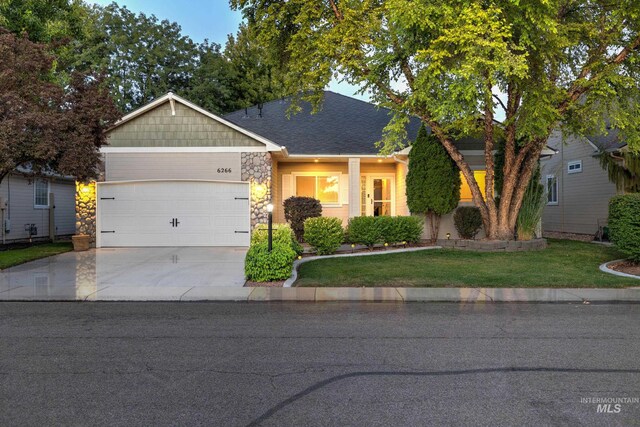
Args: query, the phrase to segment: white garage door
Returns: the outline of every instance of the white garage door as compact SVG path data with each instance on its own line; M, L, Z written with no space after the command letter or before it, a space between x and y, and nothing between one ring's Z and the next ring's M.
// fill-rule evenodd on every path
M189 246L248 246L250 239L249 183L227 182L187 181L139 181L118 183L98 183L97 220L98 245L102 247Z

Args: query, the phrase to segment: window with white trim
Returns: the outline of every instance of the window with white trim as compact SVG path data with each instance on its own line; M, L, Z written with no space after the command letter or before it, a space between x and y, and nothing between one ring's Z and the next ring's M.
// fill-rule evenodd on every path
M323 204L340 204L340 174L315 174L313 175L294 175L295 195L305 197L312 197L318 199Z
M49 181L45 180L38 179L34 181L34 208L49 208L49 191L50 193Z
M571 174L578 173L582 172L582 160L578 160L576 161L569 161L567 165L567 170L568 174Z
M547 204L554 205L558 204L558 183L556 175L546 175Z

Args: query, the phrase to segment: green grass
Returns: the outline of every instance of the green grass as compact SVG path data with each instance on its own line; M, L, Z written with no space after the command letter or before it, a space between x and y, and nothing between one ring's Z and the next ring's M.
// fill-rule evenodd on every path
M35 245L31 247L20 249L12 249L0 252L0 269L3 269L21 264L30 261L70 251L73 249L72 243L68 242L60 242L58 243L52 243Z
M549 247L542 251L506 253L475 252L447 249L391 254L376 256L350 257L312 261L301 265L295 286L314 287L381 287L385 286L404 287L595 287L621 288L631 286L640 286L640 280L620 277L601 272L598 268L601 263L625 257L614 248L590 243L565 240L549 240Z

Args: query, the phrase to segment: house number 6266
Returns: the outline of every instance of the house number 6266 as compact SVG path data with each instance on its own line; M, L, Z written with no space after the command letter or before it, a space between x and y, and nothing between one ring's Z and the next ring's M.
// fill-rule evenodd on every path
M230 168L218 168L217 171L217 173L232 173L232 169Z

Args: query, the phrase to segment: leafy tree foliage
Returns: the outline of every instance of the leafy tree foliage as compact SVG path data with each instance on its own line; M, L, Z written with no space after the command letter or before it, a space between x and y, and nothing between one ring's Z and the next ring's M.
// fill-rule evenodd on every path
M92 26L88 40L84 43L79 60L86 68L104 71L112 96L121 111L127 112L139 107L170 91L184 95L187 90L196 65L198 55L197 46L189 37L182 35L181 28L177 23L166 20L159 21L154 15L147 16L143 13L136 14L125 7L113 3L105 7L95 6L92 11Z
M614 128L621 129L632 150L640 150L640 3L636 0L532 0L528 1L496 0L456 0L447 2L428 0L317 1L313 0L231 0L232 6L242 10L263 43L282 52L281 58L287 61L286 83L302 89L302 97L319 104L322 90L336 74L368 91L374 101L395 111L383 139L383 151L389 153L402 146L406 135L405 126L409 115L418 116L426 123L469 182L474 202L480 211L488 238L512 238L524 194L549 135L556 127L581 136L604 129L606 115ZM483 135L487 194L484 198L469 165L453 142L457 137L478 133ZM497 129L504 130L505 156L500 204L494 200L494 152ZM494 118L498 109L504 110L505 122L497 124Z
M640 153L636 153L625 151L618 154L603 152L598 156L602 167L606 170L610 181L616 184L617 190L629 193L640 193Z
M431 229L431 239L436 240L438 236L440 217L454 210L460 201L460 187L461 183L459 170L441 145L434 136L428 134L423 124L418 131L417 138L410 151L408 172L406 182L407 205L412 213L424 213L429 218Z
M277 63L264 46L259 44L253 31L242 23L236 36L229 35L224 54L230 65L233 91L232 96L236 103L234 110L256 105L260 107L264 103L284 96L286 92Z
M84 179L95 175L99 157L98 149L107 141L103 131L118 118L118 114L99 77L74 73L65 89L55 83L53 68L54 58L48 54L44 45L33 43L25 37L15 35L0 29L0 126L0 180L20 166L30 167L35 174L58 173Z
M56 59L54 65L57 71L56 78L67 85L73 68L79 42L87 36L86 27L89 9L81 0L0 0L0 26L17 35L25 34L31 41L45 44L50 53L54 54Z

